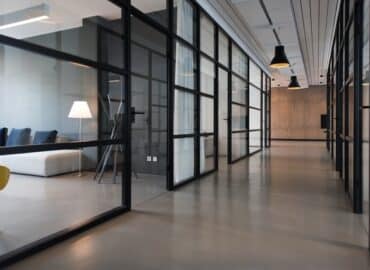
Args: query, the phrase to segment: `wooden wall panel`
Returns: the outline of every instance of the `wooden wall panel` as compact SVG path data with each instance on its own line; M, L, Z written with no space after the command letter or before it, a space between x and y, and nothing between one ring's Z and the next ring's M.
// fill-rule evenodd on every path
M311 88L299 90L289 90L286 88L273 88L271 96L271 130L273 139L306 139L308 140L325 139L325 133L320 127L320 115L326 113L326 86L311 86Z

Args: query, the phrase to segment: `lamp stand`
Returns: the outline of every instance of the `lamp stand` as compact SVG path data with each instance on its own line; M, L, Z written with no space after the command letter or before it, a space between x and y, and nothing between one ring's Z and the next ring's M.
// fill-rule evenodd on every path
M81 177L82 177L82 155L81 151L82 153L82 148L80 148L79 151L79 171L78 176ZM80 118L79 125L79 139L81 143L82 141L82 118Z

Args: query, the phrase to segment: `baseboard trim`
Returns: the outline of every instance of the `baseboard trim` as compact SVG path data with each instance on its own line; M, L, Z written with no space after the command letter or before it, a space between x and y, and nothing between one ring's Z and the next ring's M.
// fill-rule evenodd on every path
M324 139L310 139L294 138L271 138L272 141L299 141L316 142L325 142L328 140Z

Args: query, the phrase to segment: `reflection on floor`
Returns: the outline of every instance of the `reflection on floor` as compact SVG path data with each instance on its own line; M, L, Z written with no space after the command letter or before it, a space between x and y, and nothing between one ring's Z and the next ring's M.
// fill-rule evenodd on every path
M0 255L63 229L114 208L120 205L121 201L121 187L120 183L114 184L112 180L112 174L106 173L101 184L99 184L93 180L94 173L85 172L81 178L76 173L46 178L40 177L13 174L6 189L0 193L0 213L1 217L0 230ZM137 178L133 176L133 205L137 205L157 196L165 191L165 177L149 175L139 174ZM119 175L116 179L120 179Z
M367 236L361 223L361 216L352 214L348 200L343 191L342 183L332 171L332 165L322 143L274 143L270 152L260 153L230 166L222 166L219 172L208 176L200 181L185 186L176 192L168 192L141 204L135 210L13 266L9 269L147 269L259 269L270 270L303 269L328 270L369 269L370 264L367 247Z

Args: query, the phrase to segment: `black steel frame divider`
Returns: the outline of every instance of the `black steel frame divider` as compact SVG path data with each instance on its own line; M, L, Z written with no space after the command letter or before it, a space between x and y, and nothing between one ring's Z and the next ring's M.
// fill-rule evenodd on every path
M362 170L363 168L362 159L362 85L363 29L363 15L364 0L358 0L351 1L347 0L341 0L340 5L340 11L338 17L327 76L328 84L328 115L330 118L329 134L327 143L332 156L335 160L336 168L344 179L344 188L350 195L354 213L362 214L363 210L363 198ZM353 34L354 66L353 77L350 76L349 64L349 51L350 45L349 40L350 30L352 26L354 27ZM353 194L350 194L349 156L349 144L353 141ZM354 114L353 119L349 118L349 94L351 82L354 84L353 95L354 93ZM349 124L350 120L353 120L353 137L350 136ZM350 13L350 4L355 5ZM334 74L336 74L335 89L334 88ZM334 120L336 124L335 130L333 130ZM336 91L336 99L334 99L334 91Z
M176 35L174 29L174 14L173 10L174 0L167 0L168 24L168 29L131 5L131 0L108 0L121 8L122 20L124 32L125 53L126 59L124 65L124 70L108 64L97 62L91 60L27 42L0 35L0 43L42 55L65 61L76 62L86 66L124 76L125 80L125 111L123 133L123 138L119 140L103 140L53 144L48 145L20 146L9 148L0 148L0 155L63 149L73 149L114 144L124 144L125 148L122 178L122 205L78 224L67 228L8 253L0 257L0 267L4 267L70 238L126 212L131 209L131 132L131 120L133 116L131 104L131 15L139 18L167 36L168 70L168 113L167 117L168 128L167 175L167 190L172 190L205 175L212 173L217 170L218 150L218 124L216 120L218 113L218 67L224 67L218 60L218 36L220 31L226 34L228 41L229 65L226 69L228 73L228 103L231 104L232 73L232 40L195 0L188 0L195 7L197 26L197 47ZM196 52L197 72L196 76L197 82L197 104L196 121L197 129L195 133L196 147L198 151L200 135L199 129L200 89L200 56L203 55L200 48L200 26L199 22L201 13L205 14L213 23L215 30L215 54L212 60L215 66L215 88L214 97L215 129L214 133L215 169L204 174L199 174L199 154L196 150L196 172L194 177L175 186L173 166L174 150L173 117L174 107L174 89L179 87L174 84L174 42L179 41ZM228 116L228 160L231 164L231 118ZM248 60L248 74L247 87L249 87L249 56L240 48ZM228 106L228 115L231 116L231 106ZM269 83L271 94L271 78ZM269 100L271 109L271 97ZM271 125L271 116L269 121Z

